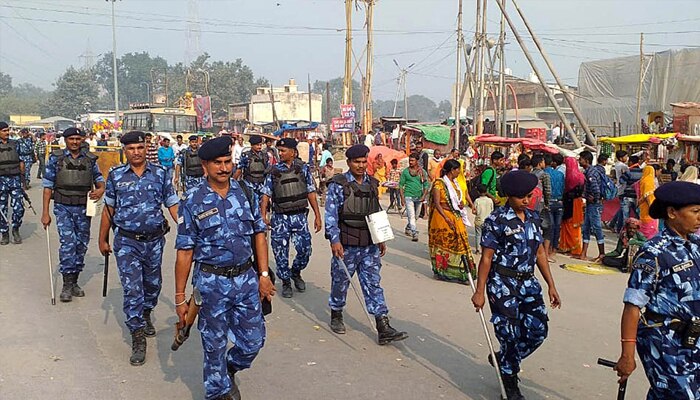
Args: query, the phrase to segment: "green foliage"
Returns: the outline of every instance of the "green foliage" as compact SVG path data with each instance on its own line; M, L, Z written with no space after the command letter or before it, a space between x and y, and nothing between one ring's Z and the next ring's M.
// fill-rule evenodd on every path
M451 112L451 105L449 101L443 100L437 105L430 99L421 95L412 95L407 98L409 115L409 119L424 122L442 122L450 116ZM395 104L393 100L378 100L373 102L373 110L374 118L378 118L384 116L392 116ZM396 106L396 116L405 116L403 99L401 98Z
M23 83L16 86L11 85L12 78L6 74L0 73L0 120L4 121L8 121L11 114L16 114L45 115L44 103L48 94L45 90L27 83Z
M46 104L46 114L53 116L62 116L67 118L74 119L85 110L85 103L92 103L98 98L99 92L99 87L93 70L77 70L71 66L66 71L55 83L55 89L50 95Z
M330 99L330 106L331 118L340 117L340 106L342 102L343 94L343 78L341 77L328 81L329 85ZM312 87L312 92L324 95L323 96L323 121L331 121L326 114L326 81L316 81ZM357 118L360 116L361 107L362 91L360 85L361 84L354 80L352 82L352 99L358 113Z
M10 75L0 72L0 95L8 95L12 88L12 79Z

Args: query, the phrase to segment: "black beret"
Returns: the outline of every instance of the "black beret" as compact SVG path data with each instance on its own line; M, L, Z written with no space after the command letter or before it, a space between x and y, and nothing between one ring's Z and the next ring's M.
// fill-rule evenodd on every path
M208 140L199 148L198 153L200 159L208 161L219 157L231 155L231 149L232 141L231 137L227 136L223 136L217 138Z
M357 144L352 146L346 150L345 155L347 159L352 159L366 157L368 154L370 150L368 147L362 144Z
M682 207L690 205L700 205L700 185L692 182L678 181L674 181L662 185L654 191L655 199L649 209L649 213L652 218L659 219L667 218L666 207Z
M249 139L249 143L252 145L254 145L262 143L263 140L262 137L261 137L257 135L251 135Z
M130 131L122 136L119 141L124 145L134 144L141 143L145 143L145 136L144 132L140 131Z
M66 138L73 136L79 136L84 137L86 133L82 130L78 128L72 127L65 129L62 135L65 139Z
M8 129L9 127L9 126L6 122L2 121L0 121L0 130Z
M524 170L514 170L516 171L511 171L502 176L500 182L501 187L506 196L524 197L534 190L538 183L538 179L535 175Z
M296 150L298 142L295 139L291 138L282 138L277 142L276 147L282 147Z
M198 140L198 135L190 135L188 138L189 141L194 141Z

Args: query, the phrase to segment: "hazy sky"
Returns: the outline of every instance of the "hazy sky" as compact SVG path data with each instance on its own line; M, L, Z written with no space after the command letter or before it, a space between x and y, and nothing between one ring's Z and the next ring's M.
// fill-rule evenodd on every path
M292 76L305 86L308 72L313 82L343 75L344 51L344 8L344 0L120 0L116 2L118 54L143 51L163 57L172 63L185 60L190 9L196 9L201 33L199 50L208 52L214 60L242 58L258 76L264 76L278 86ZM569 84L576 84L579 64L584 61L639 54L639 32L645 32L645 52L651 52L682 47L700 47L700 0L519 0L519 4L548 50L562 78ZM103 0L0 0L0 70L11 75L16 83L29 82L48 89L68 65L83 66L88 45L95 56L111 50L111 4ZM408 94L423 94L435 100L448 99L455 73L456 53L455 29L458 0L377 0L375 15L375 46L374 99L394 99L398 70L392 60L396 59L401 66L417 63L408 76ZM509 31L506 52L507 63L515 75L525 77L532 70ZM356 56L360 58L366 39L363 31L364 8L353 13ZM476 0L464 0L464 26L466 42L472 41ZM489 30L496 38L500 13L496 3L489 0ZM517 14L510 5L511 17L516 18Z

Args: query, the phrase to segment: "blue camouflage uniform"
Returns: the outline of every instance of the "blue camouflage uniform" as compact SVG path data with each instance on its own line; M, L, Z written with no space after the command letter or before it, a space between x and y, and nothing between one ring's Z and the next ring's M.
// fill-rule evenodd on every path
M112 220L115 233L113 246L120 278L124 290L123 307L127 326L132 333L146 326L143 316L144 310L152 310L157 304L162 282L161 271L162 254L165 241L165 236L154 234L166 230L167 221L162 211L162 206L169 208L177 204L179 200L165 168L146 162L146 169L140 178L132 169L129 164L121 165L111 169L108 176L104 199L105 205L115 208ZM126 236L124 232L149 236L158 236L151 240L139 240Z
M185 153L193 151L188 147L179 152L176 163L181 167L180 172L181 179L184 179L184 191L186 192L192 188L197 186L205 181L205 177L201 177L187 176L184 169L184 161Z
M56 225L60 241L59 256L59 273L64 274L74 274L82 272L84 265L84 261L90 239L91 217L86 216L86 205L78 205L61 204L54 201L53 211L56 218ZM49 158L42 182L44 188L54 190L57 178L59 157L52 153ZM92 166L92 176L94 185L105 181L96 162ZM63 157L73 157L68 149L63 149ZM86 158L88 156L82 151L76 159Z
M388 309L386 305L383 288L379 285L381 278L380 274L381 266L380 250L378 245L372 244L368 246L344 246L344 261L351 276L357 272L368 312L376 317L388 315ZM340 231L338 215L343 206L345 199L343 186L330 180L328 187L328 192L326 196L325 213L325 234L332 244L340 243ZM339 311L343 309L346 303L347 291L350 283L343 269L338 263L334 256L331 263L331 292L329 298L329 305L332 310ZM356 178L349 172L344 173L348 182L354 182ZM369 183L369 178L366 173L362 183Z
M667 228L644 245L636 255L623 301L645 310L645 316L650 312L660 317L653 321L645 317L640 320L637 333L637 350L651 386L646 399L700 399L700 350L697 345L692 350L682 347L682 335L670 326L673 321L689 321L700 316L700 237L692 234L685 240L673 231Z
M224 200L206 182L194 190L189 191L179 207L178 233L175 247L179 250L193 250L194 269L193 276L193 286L201 292L202 303L199 313L198 328L200 332L204 351L204 383L207 399L213 399L228 393L234 388L227 372L239 371L250 367L265 341L265 327L261 309L257 276L257 270L251 268L232 278L199 270L202 263L222 267L243 265L253 257L252 238L254 234L264 232L267 228L261 217L259 207L251 207L249 200L237 181L231 180L229 191ZM251 191L251 201L258 205L257 195ZM226 352L229 338L235 344Z
M21 227L25 210L23 200L21 174L11 175L0 176L0 210L5 217L11 220L13 227L18 229ZM7 221L0 215L0 234L8 233L10 228ZM12 209L12 217L8 212L8 197L10 200L10 205ZM16 140L8 139L8 143L16 143Z
M258 183L250 182L246 180L243 173L240 180L244 182L251 190L255 191L259 198L262 198L263 193L263 188L266 182ZM250 159L252 150L241 153L242 154L238 164L236 167L244 172L249 168L250 164ZM265 163L266 169L269 168L269 159L264 151L257 152L263 159Z
M508 204L496 210L484 221L481 247L494 249L491 271L487 281L487 294L492 314L491 321L494 325L495 334L500 344L499 366L503 375L514 375L520 371L520 363L543 343L548 334L548 318L540 284L534 275L537 251L543 240L539 217L536 212L526 209L524 223ZM506 276L496 271L497 266L524 274L524 279Z
M277 268L276 275L283 280L290 280L293 273L298 273L305 269L312 253L311 236L308 225L307 212L292 214L285 214L273 212L270 222L271 230L271 244ZM316 191L315 183L308 165L304 163L301 171L306 182L308 194ZM262 190L262 194L272 198L273 180L272 174L267 174ZM290 272L289 263L289 245L292 240L296 253ZM280 163L275 166L281 173L291 170L286 163Z
M31 176L31 168L34 162L34 140L31 136L29 137L22 137L17 140L17 150L21 161L24 162L25 168L25 176L24 176L26 184L29 185Z

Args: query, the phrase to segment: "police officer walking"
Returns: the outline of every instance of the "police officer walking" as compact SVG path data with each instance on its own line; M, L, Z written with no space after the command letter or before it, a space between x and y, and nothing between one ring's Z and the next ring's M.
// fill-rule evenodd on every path
M622 353L616 367L621 382L626 380L635 369L635 346L650 384L647 399L700 399L700 381L697 376L700 365L700 274L700 238L695 234L700 228L700 185L690 182L675 181L660 186L655 192L655 200L651 205L649 213L654 218L664 220L665 229L643 245L635 257L624 298L624 308L621 324L621 341Z
M123 287L123 308L126 318L125 322L132 335L132 354L129 361L133 365L141 365L145 362L146 348L146 337L156 336L156 331L152 323L151 314L157 304L162 285L161 266L163 249L165 244L165 234L170 230L162 209L163 205L167 208L173 220L177 220L178 199L166 168L146 162L146 146L144 132L132 131L120 137L128 163L112 168L108 174L100 231L99 244L100 252L104 255L110 254L112 250L108 240L110 226L114 228L114 248L120 280Z
M344 260L351 276L357 271L364 296L368 312L375 316L378 335L378 343L382 345L406 339L408 333L398 331L390 326L383 289L380 285L381 258L387 252L385 243L373 244L365 216L380 211L381 207L378 200L378 181L366 173L368 149L365 145L354 145L347 150L346 154L349 171L335 176L329 183L325 209L325 235L330 241L333 258L331 264L331 290L329 301L331 312L330 328L337 334L344 334L346 330L343 321L342 311L346 303L347 291L350 283L344 270L338 263L338 259Z
M262 190L262 217L271 227L271 245L274 255L277 268L277 275L283 282L282 297L291 298L293 294L291 284L292 279L297 291L304 292L306 288L305 282L301 276L301 272L307 265L312 252L310 235L307 218L309 203L315 215L314 226L315 232L319 232L321 228L321 218L317 200L315 183L308 165L297 158L297 141L292 138L282 138L277 144L280 158L280 162L271 168L270 174L266 178ZM296 255L290 270L289 265L289 245L291 240L294 244ZM273 216L268 221L267 210L271 198L272 202Z
M193 288L200 293L202 301L198 316L204 356L204 383L207 399L229 400L242 398L234 377L236 372L249 368L263 345L265 338L265 327L261 307L261 298L270 300L276 291L268 274L268 257L266 237L267 228L261 216L256 193L231 178L233 167L230 136L224 136L207 141L200 149L199 155L207 175L205 183L188 192L179 209L178 237L176 242L177 256L175 271L175 299L180 322L184 323L188 308L185 293L191 265L194 260ZM236 344L227 351L229 337Z
M197 135L191 135L189 138L189 147L180 152L176 168L175 181L176 182L184 181L184 192L198 185L204 181L204 171L202 167L201 161L198 155L198 150L199 144Z
M96 162L98 157L88 151L81 151L81 145L85 139L85 131L71 127L62 132L67 148L52 150L43 179L43 194L41 223L46 230L51 223L50 208L51 199L55 200L53 210L56 219L56 224L60 240L59 257L59 270L63 277L63 286L60 296L60 302L71 302L73 296L82 297L86 294L78 284L78 278L84 267L84 261L90 239L91 217L86 216L86 207L88 196L93 200L100 200L105 190L104 179Z
M5 122L0 121L0 245L5 245L9 244L10 215L7 207L9 198L12 210L12 214L11 218L12 224L13 243L18 244L22 243L19 230L22 224L22 219L24 215L23 190L24 163L20 158L18 151L18 145L16 141L9 139L10 132L9 125Z
M496 353L504 386L509 400L524 399L518 386L518 375L521 361L535 351L545 340L548 330L548 318L540 284L533 272L536 264L548 286L549 301L553 308L560 308L560 299L552 277L543 243L543 238L538 214L527 208L532 198L532 192L538 184L538 177L523 170L516 170L505 174L501 179L501 188L507 196L507 204L493 212L484 222L481 244L483 250L478 269L478 283L472 301L477 311L484 307L487 290L495 334L500 344L500 351ZM493 364L490 354L489 361Z
M20 137L17 141L17 148L21 161L23 161L25 167L24 178L25 187L30 188L31 168L35 160L34 148L35 146L34 139L29 129L23 127L20 131Z
M255 191L259 198L262 198L263 193L262 189L266 176L269 171L269 160L267 154L262 151L262 137L256 135L252 135L249 140L251 146L250 150L243 152L233 177L237 180L242 177L244 182L250 189Z

